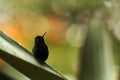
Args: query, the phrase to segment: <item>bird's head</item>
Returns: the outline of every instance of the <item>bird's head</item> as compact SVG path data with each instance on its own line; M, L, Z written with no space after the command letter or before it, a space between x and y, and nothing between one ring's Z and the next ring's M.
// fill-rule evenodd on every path
M44 37L46 33L46 32L42 35L44 36L36 36L35 39L35 43L38 44L39 44L39 43L44 41Z

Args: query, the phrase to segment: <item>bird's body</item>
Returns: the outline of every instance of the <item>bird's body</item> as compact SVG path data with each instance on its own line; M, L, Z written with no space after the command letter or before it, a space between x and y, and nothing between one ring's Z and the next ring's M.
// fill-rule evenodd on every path
M49 53L48 48L44 41L44 38L43 38L45 34L42 36L36 36L35 40L35 44L32 51L36 59L39 60L43 61L47 60Z

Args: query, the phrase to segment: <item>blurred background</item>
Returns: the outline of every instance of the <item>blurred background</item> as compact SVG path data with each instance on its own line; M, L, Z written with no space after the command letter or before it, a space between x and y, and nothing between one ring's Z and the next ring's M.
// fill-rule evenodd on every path
M47 61L48 65L49 64L65 75L65 76L71 80L76 80L76 76L79 71L78 69L79 69L78 65L82 66L81 65L82 63L80 62L82 52L80 51L84 48L83 46L87 38L86 37L88 30L89 26L101 26L103 23L105 28L106 26L108 31L111 37L113 42L112 41L113 47L112 45L113 53L113 60L115 69L117 65L117 73L119 72L120 58L119 50L120 46L120 1L118 0L65 0L15 0L0 0L0 30L4 31L6 33L11 37L21 44L31 52L34 44L34 40L35 36L39 35L43 35L44 32L48 32L47 33L45 37L46 44L48 45L49 49L49 57ZM2 70L4 66L5 68L5 63L1 58L0 63L0 67ZM2 74L0 75L4 77ZM116 79L116 80L120 80L120 79ZM10 79L5 79L8 80Z

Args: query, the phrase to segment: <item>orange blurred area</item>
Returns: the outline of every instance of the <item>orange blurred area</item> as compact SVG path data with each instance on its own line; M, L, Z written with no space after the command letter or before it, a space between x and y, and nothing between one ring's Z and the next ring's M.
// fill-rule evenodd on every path
M3 67L4 63L4 62L1 58L0 60L0 68Z
M50 42L54 43L55 44L61 44L65 42L66 38L66 31L68 27L68 23L64 21L57 16L53 14L50 13L48 14L38 16L27 14L19 14L14 16L13 21L8 21L4 23L2 27L3 27L3 30L15 39L19 41L20 43L25 44L26 44L27 41L25 40L30 40L34 39L34 37L38 35L42 35L44 32L48 32L47 33L46 39Z
M19 26L16 22L12 21L7 21L3 23L0 23L3 25L1 27L4 32L11 37L17 41L23 44L26 44L26 37L25 37L23 32L22 31L21 27L19 27Z
M57 44L61 44L65 42L66 36L66 31L68 27L67 28L68 24L66 22L62 20L57 16L53 14L48 14L46 15L45 15L48 20L50 24L50 28L48 32L49 33L47 37L50 41Z

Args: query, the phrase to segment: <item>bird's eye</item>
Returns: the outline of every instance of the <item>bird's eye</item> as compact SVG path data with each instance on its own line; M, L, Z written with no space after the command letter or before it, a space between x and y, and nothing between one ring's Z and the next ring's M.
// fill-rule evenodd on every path
M40 40L38 39L34 40L37 42Z

